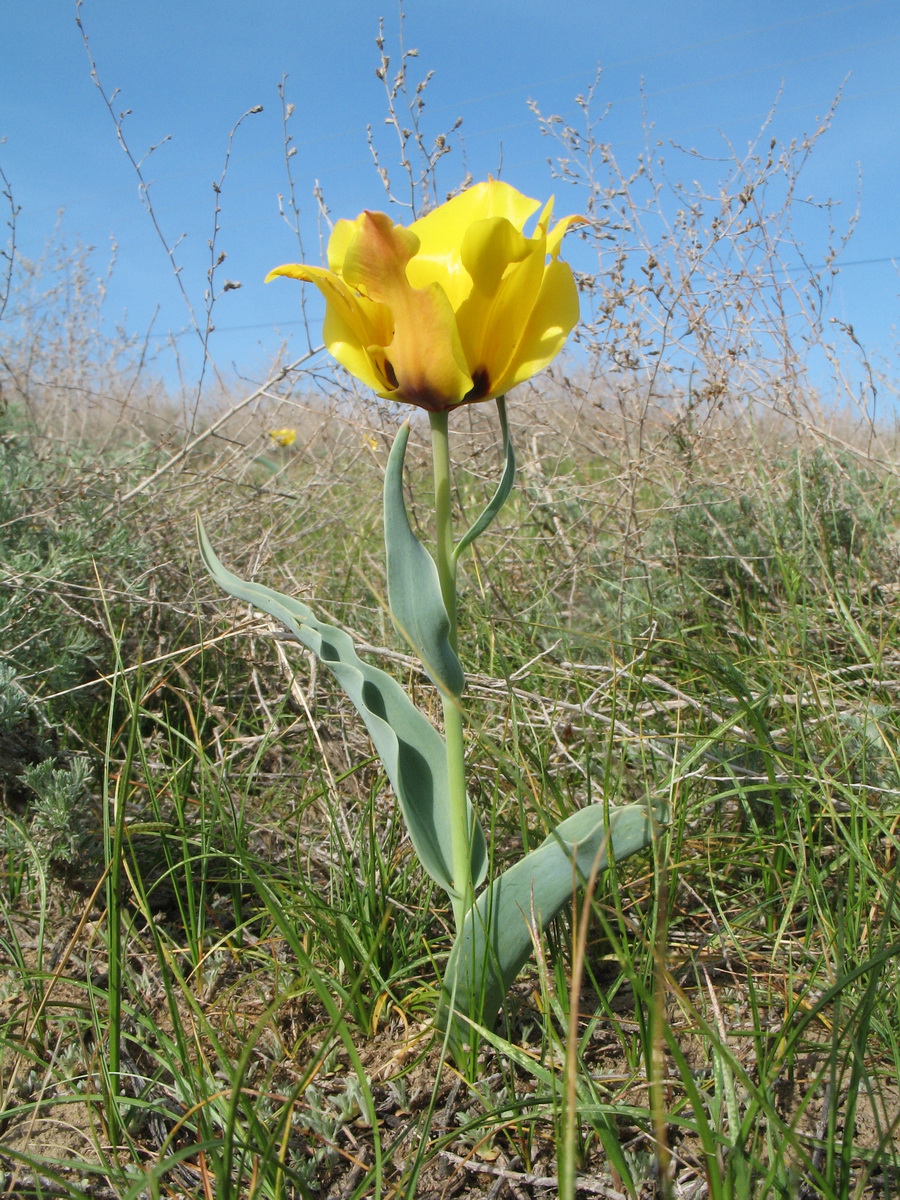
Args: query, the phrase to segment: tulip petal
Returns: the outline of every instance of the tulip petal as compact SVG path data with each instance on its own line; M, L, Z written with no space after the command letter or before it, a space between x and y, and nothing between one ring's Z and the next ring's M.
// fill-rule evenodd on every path
M390 338L392 325L390 313L386 308L356 294L340 277L328 269L300 264L285 264L270 271L266 277L265 282L279 276L313 283L323 295L328 305L328 311L334 310L361 345Z
M561 242L564 235L573 224L578 225L588 224L587 219L582 216L573 214L560 219L549 232L547 238L547 253L554 259L558 256L561 246Z
M558 259L554 259L546 267L538 296L514 356L503 376L491 384L494 394L505 392L517 384L526 380L547 366L562 348L571 331L577 323L580 315L578 292L570 266Z
M510 236L508 222L481 221L473 229L475 236L464 244L464 254L478 284L457 312L457 323L467 358L481 382L480 394L470 399L480 399L502 394L497 384L507 373L539 295L545 268L544 237L526 238L514 231L515 237ZM482 256L479 262L472 261L472 253L477 248ZM511 251L516 257L502 261Z
M361 218L354 220L342 219L337 221L333 229L328 243L327 252L328 263L332 272L343 275L343 267L347 249L358 231Z
M385 368L383 349L375 344L363 345L356 338L353 330L346 324L333 306L328 306L323 325L323 340L329 352L342 367L379 395L386 397L392 396L396 381L389 370Z
M457 331L454 312L444 291L436 282L422 288L412 288L405 269L418 248L418 237L409 229L394 225L385 214L366 212L360 220L358 232L346 249L343 267L344 279L389 310L393 320L393 338L382 343L386 357L385 371L389 367L396 381L396 389L391 398L417 405L431 411L438 411L452 406L462 400L471 389L472 383Z
M487 295L492 295L497 291L504 274L511 263L522 262L534 248L534 240L526 237L505 218L495 217L475 222L465 233L461 241L460 257L477 290Z
M539 202L523 195L510 185L496 180L490 180L470 187L418 220L410 227L419 239L423 253L444 252L447 246L459 245L466 229L479 220L502 217L521 230L529 218L540 206Z
M343 248L342 277L351 287L362 290L373 299L391 304L395 294L410 287L406 274L406 266L418 249L419 241L412 229L395 225L386 214L367 210L358 219L352 238Z
M478 221L503 218L520 231L540 203L524 196L509 185L495 179L473 186L421 218L410 227L419 239L419 248L408 268L408 276L413 286L422 287L431 282L439 282L456 312L472 290L472 280L462 261L460 249L467 231Z
M285 264L269 272L265 282L280 276L313 283L326 299L326 312L323 328L323 341L332 355L345 369L380 394L387 394L395 385L395 381L383 372L368 350L369 346L390 342L392 335L391 314L384 306L355 294L340 277L327 269L299 264Z

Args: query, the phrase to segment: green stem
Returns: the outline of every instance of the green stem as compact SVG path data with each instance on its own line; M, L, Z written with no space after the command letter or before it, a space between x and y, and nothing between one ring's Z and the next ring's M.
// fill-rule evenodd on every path
M461 704L454 696L442 696L451 812L453 882L456 894L452 900L457 928L461 928L465 915L474 902L474 891L471 868L471 834L466 798L464 734ZM430 413L435 493L436 561L442 594L450 623L449 639L453 649L457 650L456 572L451 511L451 477L447 412Z
M437 545L436 560L443 599L450 621L449 639L454 650L457 650L456 577L451 508L451 475L448 427L448 412L430 413L435 494L435 510Z

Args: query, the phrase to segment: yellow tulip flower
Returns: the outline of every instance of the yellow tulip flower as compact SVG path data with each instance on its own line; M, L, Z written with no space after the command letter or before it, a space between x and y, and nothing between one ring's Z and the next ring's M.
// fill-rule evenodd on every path
M504 182L490 180L468 189L407 227L395 225L385 213L365 211L354 221L338 221L328 244L329 269L291 263L275 268L267 277L283 276L314 283L327 300L323 334L326 346L339 363L383 398L441 412L462 404L496 398L542 369L558 354L579 317L578 295L571 268L559 259L562 236L577 217L568 215L550 228L553 200L545 205L530 236L523 227L540 205Z

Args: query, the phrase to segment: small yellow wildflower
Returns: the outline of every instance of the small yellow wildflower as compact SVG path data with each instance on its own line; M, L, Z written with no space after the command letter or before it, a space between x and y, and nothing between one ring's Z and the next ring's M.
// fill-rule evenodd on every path
M278 446L287 447L293 445L296 439L296 430L293 428L284 428L280 429L274 429L269 431L268 435Z

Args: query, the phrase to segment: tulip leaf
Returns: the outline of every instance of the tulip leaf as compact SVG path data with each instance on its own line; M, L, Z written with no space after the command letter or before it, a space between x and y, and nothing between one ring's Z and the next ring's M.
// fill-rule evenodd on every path
M510 436L504 397L497 397L497 405L503 438L504 467L499 484L492 498L480 515L455 546L453 553L455 560L478 537L483 533L496 517L509 495L513 485L516 468L515 452Z
M431 555L418 539L410 526L403 494L403 465L410 429L407 421L398 431L387 464L384 485L384 521L389 607L396 627L418 656L428 676L441 691L457 698L461 695L464 685L464 674L458 658L450 643L450 621L443 598L437 567Z
M213 579L227 592L277 619L331 670L364 721L399 802L414 849L431 879L453 895L450 814L445 745L442 737L390 675L358 658L349 634L316 619L306 604L266 587L241 580L220 562L198 517L198 536L202 557ZM487 856L485 838L469 803L472 832L472 875L477 887L487 873Z
M511 984L533 950L535 940L566 904L571 902L575 888L584 883L596 866L597 871L646 847L653 838L654 823L658 816L644 803L611 808L594 803L563 821L541 844L491 883L469 911L452 949L446 970L438 1019L439 1028L448 1033L451 1048L458 1053L466 1041L474 1042L469 1019L491 1029Z

